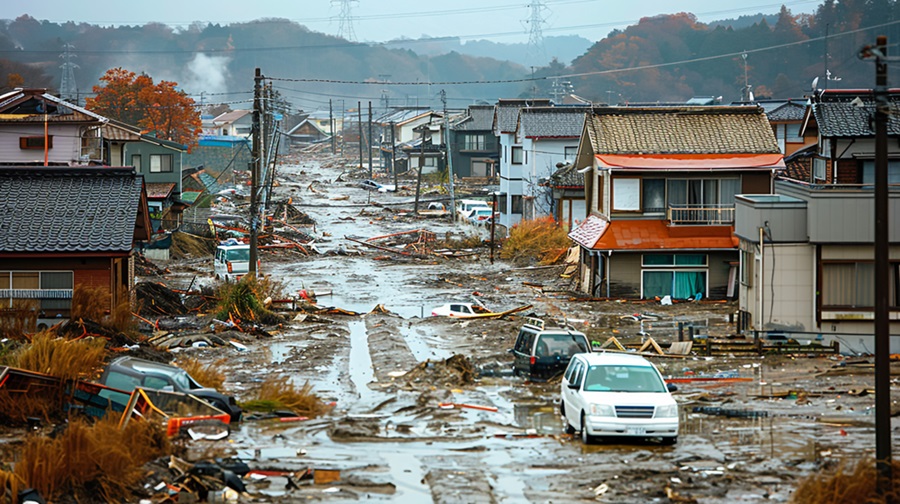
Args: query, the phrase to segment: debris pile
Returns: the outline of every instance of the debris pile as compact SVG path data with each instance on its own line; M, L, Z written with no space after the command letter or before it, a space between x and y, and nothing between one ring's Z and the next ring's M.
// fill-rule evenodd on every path
M160 283L150 282L141 282L136 285L134 289L139 308L138 312L141 316L148 317L161 315L168 316L184 315L189 311L182 300L181 296Z
M419 384L443 384L449 386L459 386L470 385L475 382L476 372L471 362L465 355L456 354L451 357L442 361L434 361L428 360L421 363L404 375L410 385Z

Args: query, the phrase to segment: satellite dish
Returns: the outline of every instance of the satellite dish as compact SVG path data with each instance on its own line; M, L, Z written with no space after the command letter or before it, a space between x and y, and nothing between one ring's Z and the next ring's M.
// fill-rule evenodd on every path
M812 91L816 91L817 90L817 86L819 79L819 77L817 76L812 80L811 89Z

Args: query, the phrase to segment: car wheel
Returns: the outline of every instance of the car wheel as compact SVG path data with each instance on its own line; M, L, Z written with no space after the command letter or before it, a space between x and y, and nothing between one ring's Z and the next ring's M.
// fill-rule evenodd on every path
M560 413L564 422L564 430L566 434L571 435L575 434L576 430L569 422L566 416L565 411L565 407L564 402L560 401Z
M674 436L670 437L664 437L663 436L661 445L670 446L675 445L677 442L677 436Z
M594 440L593 436L589 434L586 428L585 416L582 411L581 418L581 436L582 442L586 445L592 444Z

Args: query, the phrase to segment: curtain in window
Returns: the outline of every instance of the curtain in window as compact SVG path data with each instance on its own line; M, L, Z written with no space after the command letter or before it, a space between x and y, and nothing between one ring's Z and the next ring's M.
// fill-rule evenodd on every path
M687 203L686 195L687 193L687 180L668 179L668 203L671 205L683 205Z
M705 298L705 272L675 272L674 280L673 297L677 299L681 299L694 298L698 293Z
M738 194L740 186L740 179L722 179L721 182L720 203L724 205L735 205L735 195Z
M643 298L663 297L667 295L672 295L672 286L673 272L669 271L645 271L643 274Z

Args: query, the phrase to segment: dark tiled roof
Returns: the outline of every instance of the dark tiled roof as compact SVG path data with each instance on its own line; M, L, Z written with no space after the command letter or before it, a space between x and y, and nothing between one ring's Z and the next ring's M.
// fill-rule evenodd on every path
M875 105L871 90L861 90L857 92L845 90L837 90L833 92L825 91L817 97L812 109L820 134L825 137L874 137L874 126L870 127L869 118L874 116ZM888 96L892 112L888 121L888 135L900 135L900 93L893 92ZM850 103L857 98L861 99L862 108Z
M810 176L812 167L812 160L816 153L818 146L814 144L797 151L789 156L785 157L785 169L779 173L779 177L807 182L811 180Z
M766 110L767 118L771 121L785 122L790 121L802 121L805 116L807 105L805 102L800 103L791 101L788 101L770 110Z
M550 137L559 138L565 137L576 138L581 135L586 114L591 109L584 107L537 107L521 109L519 117L519 131L526 138Z
M578 172L574 164L568 164L558 169L550 178L552 188L553 187L584 188L584 175Z
M496 134L503 133L511 133L515 131L517 124L519 109L526 107L530 107L539 106L543 107L551 105L551 101L547 99L523 100L525 99L502 99L498 101L495 110L495 115L493 121L493 129Z
M492 128L494 109L494 105L471 105L465 118L451 129L458 131L490 131Z
M132 250L142 188L142 178L130 168L71 168L11 167L0 169L0 252L32 252L41 253L64 252L119 252Z
M761 108L757 107L745 107L719 106L703 107L693 106L689 107L649 107L645 108L627 107L595 108L586 127L595 154L609 153L622 154L729 154L734 153L749 154L780 153L774 134Z

